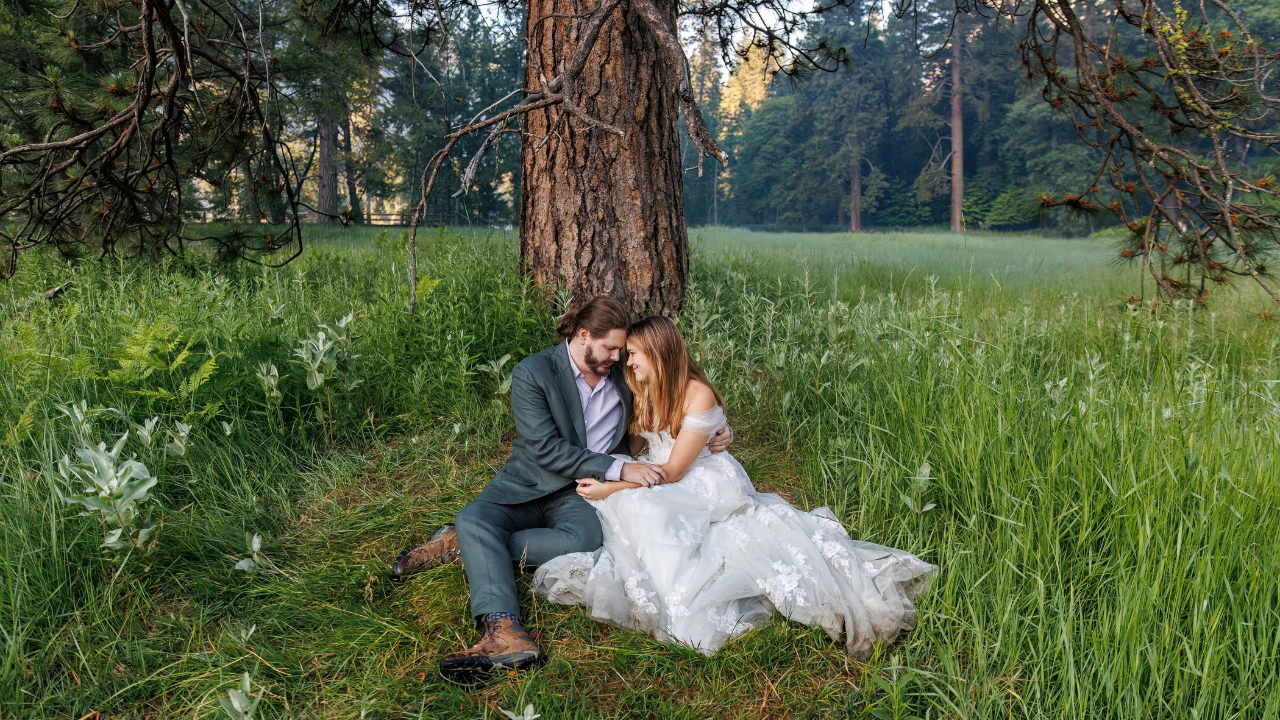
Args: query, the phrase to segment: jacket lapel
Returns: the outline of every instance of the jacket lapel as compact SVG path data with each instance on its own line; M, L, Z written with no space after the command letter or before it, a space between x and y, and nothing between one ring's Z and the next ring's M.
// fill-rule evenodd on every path
M556 370L556 377L565 403L572 419L574 428L578 436L577 446L585 448L587 444L585 422L581 401L566 342L562 342L553 348L552 362Z

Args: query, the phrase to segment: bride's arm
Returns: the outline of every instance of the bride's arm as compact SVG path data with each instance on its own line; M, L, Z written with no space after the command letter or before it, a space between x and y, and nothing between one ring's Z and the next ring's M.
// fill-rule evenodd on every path
M596 501L603 500L618 491L643 487L637 483L626 481L598 481L592 478L578 480L576 492L585 499Z
M667 471L667 484L679 481L697 458L711 436L711 432L703 432L686 427L682 427L668 460L662 467ZM716 397L709 387L692 380L686 394L685 415L707 411L716 406Z
M690 467L708 441L710 434L682 428L668 461L662 466L668 477L662 484L676 483ZM586 499L596 501L602 500L618 491L642 487L636 483L621 480L603 482L589 478L577 480L577 493Z
M698 456L712 434L682 428L667 463L662 466L668 475L663 484L678 482ZM621 480L603 482L589 478L577 480L577 493L588 500L601 501L616 492L623 490L644 487L636 483ZM711 409L707 407L700 410Z

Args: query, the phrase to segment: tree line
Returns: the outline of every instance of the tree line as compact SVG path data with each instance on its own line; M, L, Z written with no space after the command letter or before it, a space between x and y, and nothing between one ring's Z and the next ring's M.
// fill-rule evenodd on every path
M714 176L685 172L687 220L690 226L722 225L805 231L948 225L952 220L953 190L960 184L965 229L1024 230L1047 226L1057 233L1081 234L1122 223L1120 212L1084 212L1045 202L1090 188L1103 152L1081 140L1068 109L1044 101L1038 85L1028 76L1015 40L995 17L959 16L953 27L948 6L936 6L919 17L871 17L871 27L845 10L824 14L808 31L847 48L848 60L836 73L814 72L797 79L773 74L766 60L754 55L727 74L713 42L698 38L690 60L708 120L731 156L728 168ZM1280 5L1260 1L1237 4L1262 42L1280 43ZM1280 164L1264 146L1236 140L1240 160L1261 178L1278 173ZM952 155L960 147L963 170L956 184ZM1280 121L1274 114L1267 121L1273 129ZM964 139L953 145L953 133Z
M389 216L411 220L411 277L418 224L520 225L522 266L539 282L564 285L577 297L605 292L625 298L636 311L674 312L682 303L688 258L686 225L726 224L807 230L949 224L953 230L1051 225L1074 232L1123 223L1125 257L1139 261L1162 299L1206 296L1208 284L1251 276L1264 286L1280 226L1274 175L1279 99L1267 83L1277 64L1277 10L1269 0L1206 0L1193 8L1172 0L913 0L871 4L837 0L802 10L783 0L547 0L485 4L464 0L403 4L374 0L6 0L0 22L0 223L8 249L0 277L12 276L20 251L50 245L65 253L180 253L190 242L211 242L224 257L282 264L301 252L303 219L348 223Z

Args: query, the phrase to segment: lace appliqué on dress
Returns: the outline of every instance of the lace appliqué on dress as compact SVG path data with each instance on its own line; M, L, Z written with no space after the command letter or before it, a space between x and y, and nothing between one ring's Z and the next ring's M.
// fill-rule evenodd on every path
M650 599L656 595L656 591L647 590L641 583L650 579L648 573L633 571L625 581L626 594L636 608L647 614L655 615L659 612L656 606Z

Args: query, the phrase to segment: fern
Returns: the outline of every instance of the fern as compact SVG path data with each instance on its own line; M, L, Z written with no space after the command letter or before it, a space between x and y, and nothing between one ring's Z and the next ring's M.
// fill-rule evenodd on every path
M27 406L15 423L6 433L4 439L4 444L11 449L16 449L19 444L28 437L34 426L34 417L33 410L38 401L32 400Z
M180 395L185 399L190 399L200 387L213 376L217 369L217 353L207 360L180 385Z
M188 340L186 345L178 354L173 361L169 363L168 370L171 372L175 371L191 354L190 348L194 344L194 340Z
M178 359L171 364L165 357L176 349L182 340L178 327L167 318L160 318L150 323L144 323L135 328L123 346L113 352L113 358L119 362L119 367L109 372L108 377L115 382L136 384L148 378L157 371L171 371L185 360L190 343L178 354Z

